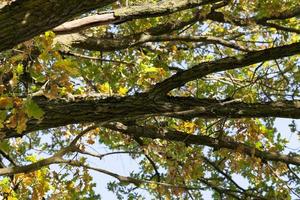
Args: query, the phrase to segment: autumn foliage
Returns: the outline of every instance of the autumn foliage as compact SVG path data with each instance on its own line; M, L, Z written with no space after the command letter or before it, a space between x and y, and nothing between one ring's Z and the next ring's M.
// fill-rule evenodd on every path
M290 149L285 135L291 131L293 136L288 139L296 140L299 133L295 119L300 119L300 4L299 0L144 0L51 0L16 0L0 2L0 185L0 199L16 200L21 199L101 199L95 183L103 176L110 176L115 180L106 187L119 199L291 199L300 198L300 160L299 149ZM140 167L132 171L128 177L115 172L113 164L110 171L93 161L116 154L136 160ZM289 130L280 133L275 125L279 118L290 118ZM109 153L101 151L103 146L109 149ZM97 171L97 177L90 174Z

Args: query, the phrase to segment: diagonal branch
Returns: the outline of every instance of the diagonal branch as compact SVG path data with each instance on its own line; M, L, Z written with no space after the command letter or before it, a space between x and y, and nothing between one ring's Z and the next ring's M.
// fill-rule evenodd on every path
M245 192L247 191L243 188L233 180L231 176L223 171L223 170L220 169L217 164L207 158L203 156L202 155L202 159L211 166L219 173L221 174L228 180L233 184L240 190L244 192Z
M198 180L200 181L200 182L206 185L212 189L217 192L221 195L222 193L222 195L226 194L228 196L232 197L234 199L241 200L243 199L239 197L236 193L239 193L239 191L229 190L225 188L220 187L203 178L202 178Z
M124 134L133 136L137 137L141 137L155 139L161 139L171 141L175 141L182 142L188 145L203 145L211 147L215 149L219 149L223 148L241 152L249 156L254 156L259 158L265 161L269 161L282 162L288 164L292 164L300 166L300 155L293 156L277 153L265 151L260 150L256 148L243 143L233 141L232 139L227 137L221 138L214 138L206 136L200 135L193 135L178 131L164 130L148 126L137 126L139 125L131 126L127 126L121 123L117 122L118 123L109 123L103 126L113 130L118 131Z
M205 62L198 64L187 70L182 72L178 72L178 73L162 82L155 85L151 92L154 95L163 94L168 92L173 89L181 86L185 84L186 82L201 78L209 74L222 71L238 68L240 68L261 62L281 58L298 54L300 54L300 42L291 44L257 51L253 51L246 54L232 57L228 57L214 61L210 62Z
M0 152L1 156L2 156L7 160L14 166L17 166L16 162L8 155L10 154L8 154L4 151L0 149Z
M151 3L134 6L126 7L114 10L107 13L96 15L86 17L68 22L65 23L59 26L54 28L53 31L57 34L68 34L77 32L84 29L96 26L109 24L116 23L121 23L129 21L135 19L140 19L144 18L161 16L171 14L180 11L200 6L217 2L221 2L222 0L188 0L165 0L158 3Z
M22 166L9 167L5 168L0 168L0 176L7 175L12 175L20 173L26 173L39 170L40 169L43 167L53 164L65 163L64 162L64 161L60 156L54 155L50 157L36 162L28 165Z
M103 38L86 36L82 34L78 33L69 34L65 35L59 35L55 38L55 42L62 44L69 47L70 46L77 48L89 50L106 51L113 51L127 48L142 44L150 41L148 37L153 37L161 35L170 33L174 31L182 29L188 25L196 23L197 21L201 21L205 19L205 16L201 16L202 10L195 13L192 17L186 20L164 23L166 24L160 24L154 27L152 27L144 31L129 35L117 38Z
M175 185L167 183L144 180L139 179L131 177L119 175L110 171L99 168L93 167L76 160L66 160L61 158L63 157L55 155L54 156L44 159L32 164L24 166L9 168L4 168L0 169L0 176L11 175L13 175L21 173L27 173L39 170L44 167L54 164L65 164L76 167L81 167L99 172L110 176L119 180L120 182L125 183L130 183L139 186L142 184L153 184L161 186L168 188L181 188L187 190L198 190L199 188L190 187L183 185Z
M23 166L17 166L4 168L0 168L0 176L7 175L12 175L20 173L26 173L39 170L43 167L53 164L65 163L66 162L63 158L64 155L70 152L76 151L77 149L76 144L81 137L88 132L96 128L98 126L94 125L85 129L76 136L70 144L70 145L62 149L57 152L52 156L48 158L40 160L34 163Z
M296 8L282 12L278 13L277 12L265 17L259 17L255 16L251 18L239 19L241 18L231 17L230 19L221 12L214 11L214 10L207 15L207 19L209 19L217 22L226 23L230 23L234 24L238 26L250 26L254 23L258 25L262 25L264 26L276 28L278 30L288 31L298 33L300 33L299 29L285 27L274 23L268 22L271 20L282 20L294 17L300 15L300 11L299 7L296 7Z
M124 183L131 183L139 187L142 184L149 184L166 187L167 188L179 188L187 190L198 190L202 188L195 187L191 187L183 185L175 185L167 183L161 182L152 181L144 180L126 176L124 176L114 173L110 171L99 168L93 167L86 164L84 164L78 161L69 160L64 162L68 164L68 165L77 167L81 167L92 170L108 175L117 179L121 182Z
M107 153L102 154L98 154L84 150L78 149L77 148L76 152L86 155L98 158L101 160L102 158L110 155L121 154L142 154L142 152L140 151L115 151Z

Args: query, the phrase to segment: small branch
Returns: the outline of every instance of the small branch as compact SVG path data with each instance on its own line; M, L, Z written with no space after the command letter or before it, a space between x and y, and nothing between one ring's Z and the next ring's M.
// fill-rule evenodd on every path
M60 52L64 55L70 56L74 56L80 58L91 60L94 60L104 62L108 62L120 64L131 65L131 66L135 64L133 63L122 61L114 60L104 59L97 57L89 56L76 53L68 51L69 52L64 51L62 52Z
M267 22L263 22L265 23L260 23L263 25L269 27L274 28L278 30L287 32L291 32L295 33L300 34L300 29L298 29L290 27L283 26L273 23Z
M288 164L292 164L300 166L300 155L293 156L272 152L262 151L246 144L235 141L229 137L218 138L214 138L202 135L193 135L178 131L174 131L165 129L160 129L148 126L137 126L139 125L131 126L127 126L121 123L109 123L102 126L113 130L118 131L124 134L137 137L141 137L155 139L161 139L170 141L174 141L183 142L188 145L203 145L211 147L215 149L219 149L223 148L228 149L235 151L239 150L244 154L250 156L254 156L260 158L265 161L269 161L282 162Z
M17 166L16 162L6 153L2 150L0 148L0 154L13 165L16 166Z
M90 131L95 129L99 126L97 125L93 125L89 127L80 132L74 139L70 144L69 146L75 146L79 139L84 135Z
M145 31L141 33L138 33L121 37L111 38L102 38L90 37L82 35L73 35L75 40L69 39L68 45L75 47L89 50L106 51L113 51L120 50L142 45L149 42L164 42L168 41L183 42L192 42L206 44L217 44L240 51L246 52L250 52L251 50L250 48L246 48L241 46L236 43L230 42L221 38L210 36L192 36L186 35L174 36L164 33L170 33L181 26L179 22L178 27L172 27L171 29L167 29L168 25L160 25L151 29ZM64 36L62 36L57 38L57 41L63 44L67 41ZM193 24L194 18L188 21Z
M48 158L44 159L41 160L31 164L23 166L17 166L9 168L1 168L0 171L0 176L7 175L12 175L22 173L26 173L39 170L43 167L53 164L65 163L65 162L62 158L63 156L69 152L76 150L76 144L81 137L88 132L96 128L98 126L90 126L77 135L74 140L70 143L70 145L60 150L52 156Z
M298 175L294 172L290 166L291 165L287 165L288 168L291 173L300 181L300 179L299 175Z
M199 190L199 188L193 187L189 187L182 185L176 185L160 182L150 181L137 179L135 178L124 176L118 175L120 174L113 173L109 171L102 169L94 167L89 166L85 164L83 164L77 161L69 160L70 161L65 160L64 162L69 165L79 167L81 167L92 170L108 175L117 179L121 182L126 183L131 183L139 187L142 184L153 184L169 188L179 188L187 190Z
M79 150L75 150L78 152L82 154L83 154L94 157L99 158L100 160L107 156L111 155L120 154L141 154L144 152L134 151L121 151L111 152L103 154L96 154L88 151L84 151L80 149L77 149Z
M222 174L225 178L231 182L239 189L244 192L246 191L245 189L240 186L232 179L230 175L227 174L223 171L214 163L207 158L203 156L202 155L202 159L207 163L213 167L218 173Z
M226 16L221 12L217 12L213 10L207 15L207 19L223 23L230 23L239 26L250 26L254 24L252 23L256 23L258 25L275 28L278 30L287 31L289 32L300 33L300 30L292 28L281 26L277 24L269 22L267 21L274 20L282 20L294 17L298 15L299 15L300 11L299 6L294 9L289 11L283 11L280 13L277 12L270 15L266 17L260 18L255 16L251 18L245 19L241 19L234 17L229 18L229 16L224 17Z
M161 180L160 174L157 167L155 163L151 158L146 152L143 148L144 144L142 140L138 137L134 137L134 139L140 146L143 150L143 152L147 160L149 161L153 168L155 172L156 178L157 176L157 181L160 182Z
M276 172L271 165L267 164L267 166L271 171L274 176L287 187L289 191L293 193L293 194L299 198L300 198L300 194L299 194L291 188L287 182L281 179L282 178L278 176Z
M250 52L251 50L251 49L240 46L236 43L233 43L228 41L221 38L216 37L212 36L197 36L183 35L177 36L165 35L162 35L158 36L154 36L148 40L152 42L172 41L181 42L179 41L186 42L200 42L206 44L217 44L231 48L245 52Z
M239 200L243 200L238 196L236 195L238 194L234 194L238 192L238 191L227 190L227 189L219 187L213 184L206 180L201 178L200 181L201 182L211 188L216 191L220 194L225 194Z

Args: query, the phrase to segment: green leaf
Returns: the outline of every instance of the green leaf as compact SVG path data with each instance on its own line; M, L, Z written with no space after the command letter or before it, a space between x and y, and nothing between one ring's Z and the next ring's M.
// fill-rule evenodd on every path
M22 64L18 64L16 70L17 74L19 75L23 74L24 70L24 68Z
M70 75L75 76L80 74L80 72L77 67L78 67L76 62L71 61L73 60L67 59L62 59L64 60L59 60L55 63L54 64L53 66L58 69L64 70L66 72Z
M262 143L258 141L258 142L255 143L255 147L260 150L263 150L263 144Z
M31 99L29 100L27 100L25 104L25 110L26 114L30 117L32 117L36 119L41 119L43 117L44 113L44 111Z
M2 141L0 143L0 149L3 151L7 153L8 151L9 153L10 146L9 142L6 140Z

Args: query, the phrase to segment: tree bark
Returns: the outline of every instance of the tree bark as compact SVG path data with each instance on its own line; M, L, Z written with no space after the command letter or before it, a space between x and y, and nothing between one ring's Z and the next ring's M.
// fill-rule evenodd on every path
M128 20L141 19L151 17L161 16L170 14L187 9L207 4L211 4L222 1L220 0L164 0L164 1L156 3L138 5L134 6L120 8L107 13L85 17L74 21L67 22L53 29L56 34L62 34L75 33L83 29L91 27L113 23L120 23L130 21Z
M79 98L73 101L69 101L65 99L55 100L48 100L42 97L34 98L35 101L45 113L41 120L31 119L27 122L27 127L25 132L18 134L15 130L5 128L0 131L4 138L19 137L29 132L62 126L70 124L92 122L104 122L121 121L133 119L142 118L153 116L164 116L185 119L189 119L197 117L206 118L216 118L223 117L234 118L265 117L300 118L300 101L293 101L261 103L246 103L235 101L220 101L212 99L199 99L187 97L163 97L156 99L151 98L147 95L135 95L137 96L121 97L95 98L86 99L84 98Z
M117 0L84 0L86 1L78 0L50 0L18 0L9 5L7 5L0 10L0 51L12 48L16 45L42 33L55 27L83 13L85 13L94 9L101 8L107 5L116 1Z
M250 52L246 54L229 57L210 62L206 62L200 63L187 70L180 72L165 80L160 83L156 84L152 91L151 91L154 95L168 92L175 88L179 87L190 81L201 78L209 74L232 69L240 68L261 62L282 58L299 54L300 52L300 42L287 45L265 49L263 50Z

